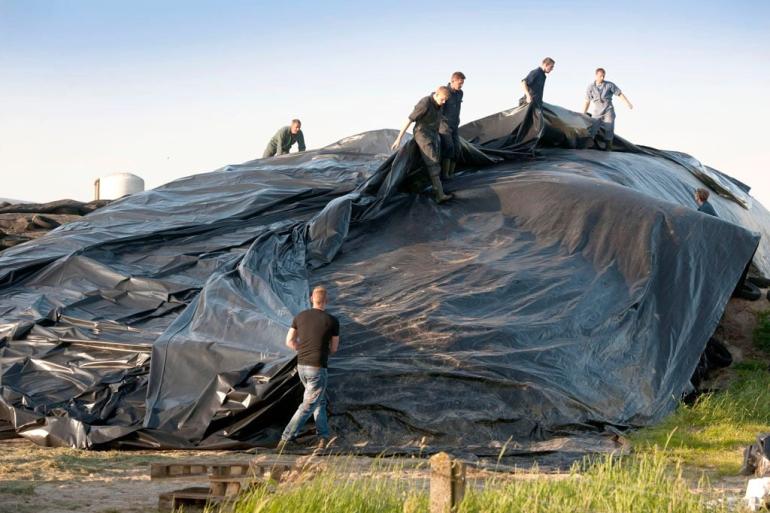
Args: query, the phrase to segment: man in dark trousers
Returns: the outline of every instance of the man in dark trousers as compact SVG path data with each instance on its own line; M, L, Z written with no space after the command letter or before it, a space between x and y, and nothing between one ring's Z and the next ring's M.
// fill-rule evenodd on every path
M441 170L440 159L440 150L439 127L443 116L442 107L451 95L449 89L444 86L439 86L434 93L422 98L415 106L407 121L392 146L393 151L398 149L404 134L411 124L415 122L414 133L414 139L420 151L423 160L427 168L434 191L436 202L440 204L452 198L453 195L444 193L440 177Z
M301 121L298 119L293 119L291 125L280 128L270 140L263 154L263 158L269 158L277 155L288 154L292 145L297 143L299 152L305 151L306 147L303 133L301 130Z
M453 178L457 160L460 152L458 129L460 121L460 114L461 104L463 100L463 93L462 88L464 84L465 76L462 72L456 71L451 76L449 84L447 86L450 92L450 96L443 107L443 118L440 127L441 151L442 160L441 164L442 178Z
M325 311L327 303L327 292L324 287L318 286L313 289L311 296L312 308L301 312L294 319L285 339L286 346L297 352L297 369L300 380L305 388L303 400L283 432L278 449L283 450L289 442L294 440L310 416L314 416L316 430L319 438L317 447L322 449L327 445L330 436L326 410L327 367L329 355L335 353L339 347L339 320Z
M712 216L719 217L712 205L707 201L710 195L709 191L703 188L696 189L694 194L695 200L698 205L698 211Z
M554 68L555 62L552 58L546 57L542 62L540 66L531 71L521 82L522 89L524 90L525 95L520 101L520 105L533 103L538 108L542 107L543 101L543 96L546 77Z

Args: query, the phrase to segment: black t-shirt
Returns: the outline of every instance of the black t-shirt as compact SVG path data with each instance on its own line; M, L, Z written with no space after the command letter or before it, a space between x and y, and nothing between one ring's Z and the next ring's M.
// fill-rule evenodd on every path
M450 92L450 97L442 107L444 117L442 121L441 131L444 133L455 130L459 127L461 104L463 100L463 90L455 90L451 88L451 83L446 85Z
M530 72L524 79L531 92L532 99L532 103L538 106L542 106L543 102L543 95L546 78L546 73L539 67Z
M414 133L419 132L429 136L432 136L438 133L440 123L442 119L442 107L437 104L433 98L433 93L423 98L415 105L413 112L409 115L409 120L415 122Z
M292 328L297 329L298 343L298 364L316 367L327 367L331 338L339 335L339 323L338 319L322 310L312 308L299 313L292 322Z

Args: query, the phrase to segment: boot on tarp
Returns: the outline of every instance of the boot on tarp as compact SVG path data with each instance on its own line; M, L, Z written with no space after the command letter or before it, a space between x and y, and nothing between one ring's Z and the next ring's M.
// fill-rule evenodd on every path
M455 174L456 162L455 160L451 160L449 165L449 169L447 175L449 179L450 179L454 178Z
M433 187L435 196L435 200L437 204L441 204L455 197L451 194L444 194L443 188L439 174L431 174L431 180Z

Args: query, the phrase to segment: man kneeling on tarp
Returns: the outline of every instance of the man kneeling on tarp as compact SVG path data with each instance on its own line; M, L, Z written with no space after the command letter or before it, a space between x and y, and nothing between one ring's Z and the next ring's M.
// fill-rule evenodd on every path
M263 154L263 158L269 158L275 156L289 153L292 145L297 144L299 153L305 151L306 147L303 133L301 129L301 121L298 119L293 119L291 125L280 128L274 135L269 142Z
M423 98L416 104L413 111L392 146L393 151L398 149L404 134L411 124L415 122L414 138L428 171L434 191L436 202L440 204L452 198L453 195L444 193L440 177L441 170L439 128L443 115L442 108L451 95L449 89L444 86L439 86L434 93Z
M326 404L327 372L328 356L337 352L339 345L339 320L325 311L327 300L327 290L319 285L313 289L311 296L312 308L299 313L294 319L286 337L286 345L297 352L297 369L300 380L305 388L303 400L282 434L278 449L283 450L289 442L294 440L310 416L314 416L316 430L319 438L317 447L323 449L328 443L330 434L327 421Z

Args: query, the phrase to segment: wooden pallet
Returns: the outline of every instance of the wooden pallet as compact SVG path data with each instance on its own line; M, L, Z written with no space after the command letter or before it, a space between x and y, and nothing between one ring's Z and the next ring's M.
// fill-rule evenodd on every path
M242 476L249 475L250 469L250 462L233 462L229 463L221 462L183 462L165 463L150 463L150 475L151 479L162 479L195 476L210 475L222 477L229 476Z
M284 474L291 470L292 466L285 462L218 462L180 461L172 463L151 463L150 468L151 479L162 479L208 475L209 487L192 487L161 494L159 498L159 509L162 513L171 512L182 506L186 509L202 509L208 504L218 504L225 500L232 499L239 494L255 486L272 486L281 480Z
M159 513L171 513L182 507L187 511L202 510L208 505L218 504L223 498L211 496L209 487L191 487L164 493L159 496L158 507Z
M262 479L255 477L210 477L210 495L217 497L232 497L251 488L265 483Z
M292 465L285 463L276 463L258 462L253 460L250 464L250 474L256 476L260 476L267 479L272 482L280 482L284 474L290 472L292 468Z

